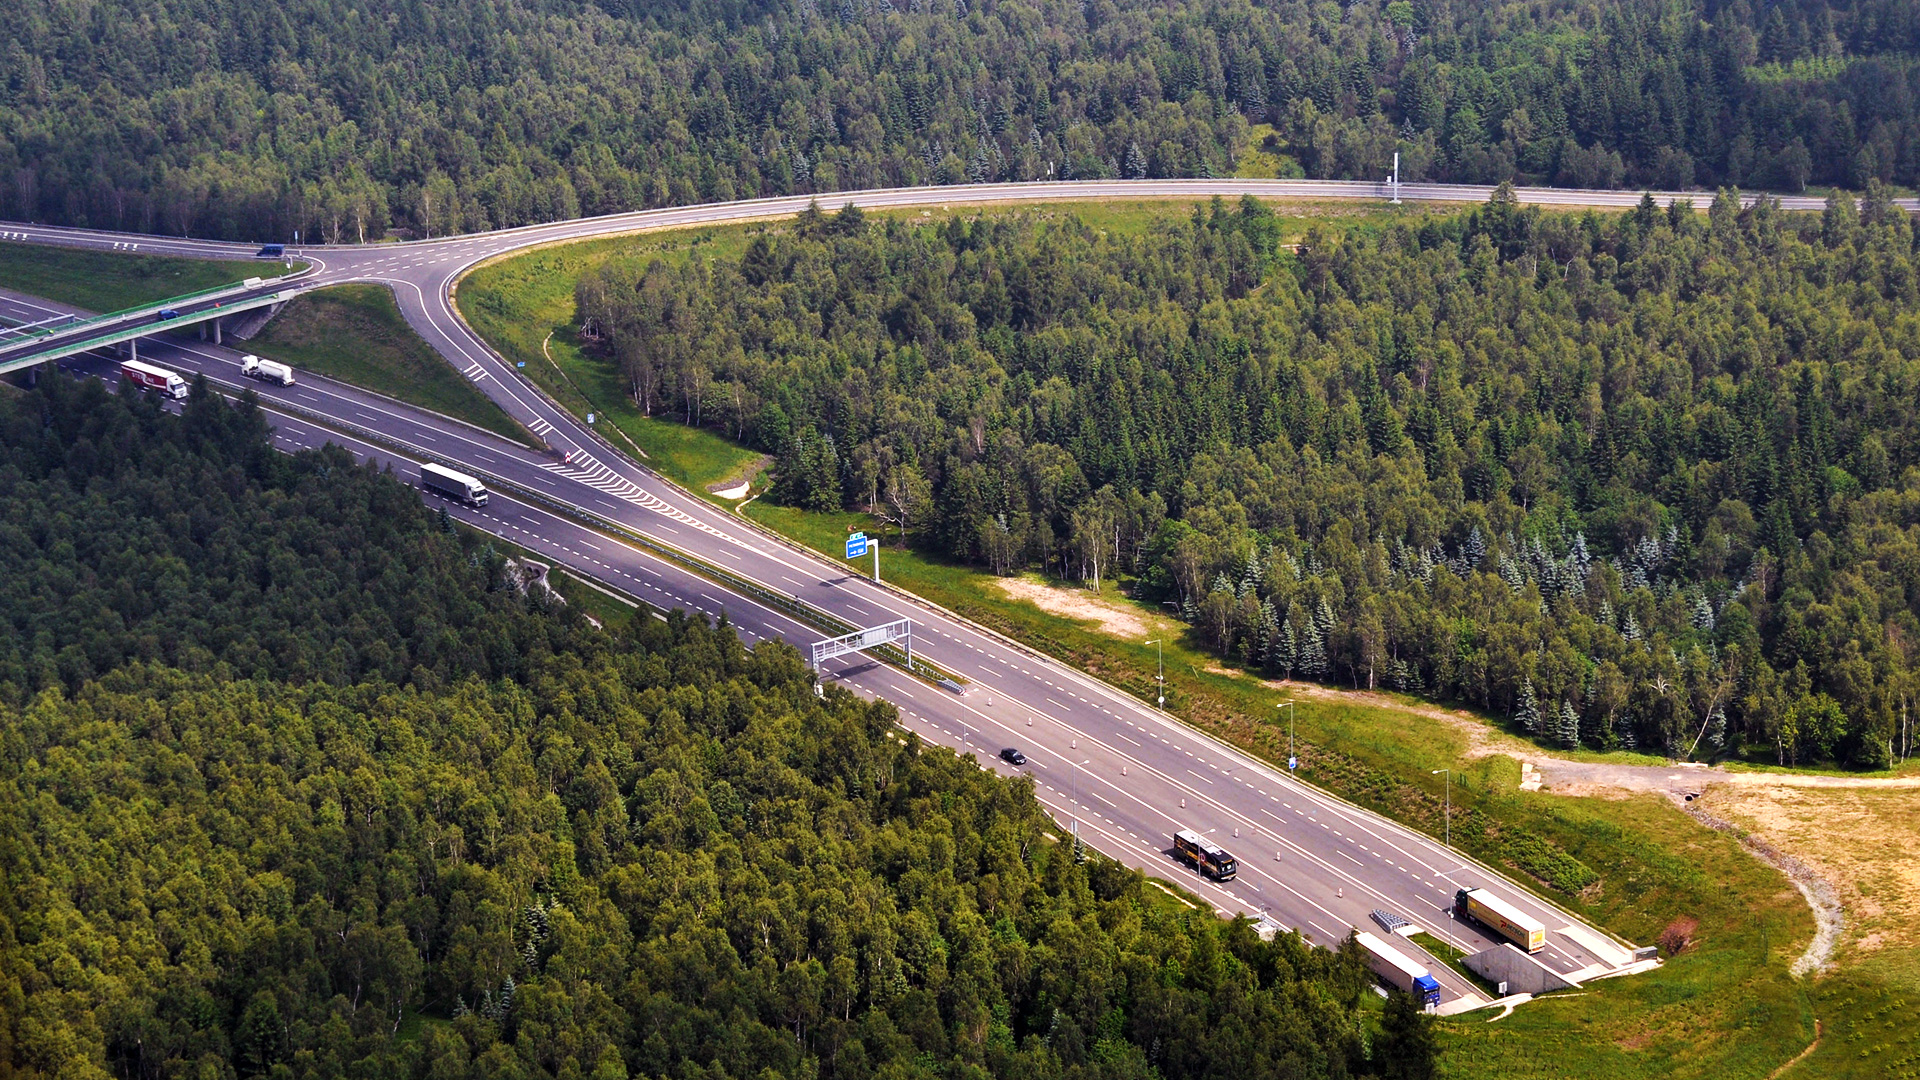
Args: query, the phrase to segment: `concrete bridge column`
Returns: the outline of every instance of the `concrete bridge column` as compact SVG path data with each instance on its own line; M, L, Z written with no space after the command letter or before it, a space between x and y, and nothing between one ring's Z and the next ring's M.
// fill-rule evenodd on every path
M222 344L222 322L221 318L217 317L211 320L212 330L212 337L213 343L217 346Z

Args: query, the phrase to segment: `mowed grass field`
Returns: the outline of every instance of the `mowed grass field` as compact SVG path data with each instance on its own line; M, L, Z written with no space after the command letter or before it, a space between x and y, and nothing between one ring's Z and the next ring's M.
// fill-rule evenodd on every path
M250 342L235 346L448 415L522 443L531 441L524 430L408 327L390 291L379 284L337 285L298 296Z
M94 251L44 245L0 243L0 287L71 304L101 314L241 281L250 277L274 278L291 272L283 261L207 260ZM292 269L300 269L304 264L295 263Z
M1920 789L1719 785L1710 788L1703 802L1707 810L1753 832L1807 864L1837 888L1849 924L1836 955L1837 971L1814 984L1812 1003L1825 1028L1820 1048L1800 1067L1806 1076L1920 1078L1920 951L1920 861L1912 854L1920 848Z
M1492 1024L1486 1012L1442 1021L1443 1076L1482 1078L1530 1077L1763 1078L1811 1043L1825 983L1797 982L1787 970L1812 936L1812 915L1785 877L1746 854L1735 838L1704 828L1660 797L1574 799L1517 790L1518 764L1511 756L1472 755L1461 727L1412 715L1404 708L1318 696L1299 699L1296 734L1307 779L1438 836L1443 818L1440 768L1455 768L1454 813L1482 812L1495 826L1477 854L1536 891L1638 944L1651 943L1676 920L1698 921L1690 946L1654 973L1599 983L1535 1002ZM573 341L573 285L581 272L610 258L688 258L695 250L732 253L743 248L759 225L593 242L500 260L470 275L461 286L462 313L497 347L520 361L575 410L611 418L661 473L697 491L750 466L754 453L711 432L690 430L663 418L633 416L617 370ZM901 547L897 536L886 535L881 556L883 578L1151 700L1158 661L1153 645L1110 633L1101 620L1066 617L1009 595L991 575ZM1210 655L1176 638L1165 645L1169 707L1190 723L1277 763L1287 758L1287 733L1274 706L1286 691L1222 669ZM882 532L862 513L814 514L756 500L742 511L753 520L837 561L849 529ZM1594 883L1570 895L1501 860L1503 837L1537 836L1591 870ZM1106 203L1042 211L1074 214L1099 229L1142 230L1193 210L1188 203ZM1290 239L1330 216L1351 223L1397 212L1377 208L1282 206ZM957 206L905 213L923 220L976 211ZM1101 602L1131 604L1110 585ZM1142 622L1157 625L1158 613L1141 609Z

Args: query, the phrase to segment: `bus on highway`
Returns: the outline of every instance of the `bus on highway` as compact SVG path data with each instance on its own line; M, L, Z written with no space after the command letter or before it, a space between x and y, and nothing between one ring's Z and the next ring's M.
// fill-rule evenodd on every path
M1181 830L1174 835L1174 849L1177 858L1201 873L1218 881L1230 880L1236 875L1237 865L1232 855L1190 830Z

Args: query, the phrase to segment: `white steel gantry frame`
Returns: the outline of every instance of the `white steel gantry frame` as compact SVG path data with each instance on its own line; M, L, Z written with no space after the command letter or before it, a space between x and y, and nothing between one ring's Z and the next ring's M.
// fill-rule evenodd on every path
M900 619L869 628L814 643L812 647L812 665L817 671L825 660L878 647L898 641L904 643L908 670L911 670L911 622L907 619Z

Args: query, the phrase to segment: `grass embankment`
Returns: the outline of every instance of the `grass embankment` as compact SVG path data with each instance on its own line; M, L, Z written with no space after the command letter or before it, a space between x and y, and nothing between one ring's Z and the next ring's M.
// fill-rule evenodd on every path
M529 440L524 431L408 328L388 289L373 285L346 285L303 294L288 304L251 343L234 345L461 419L517 441ZM273 278L291 272L285 262L202 260L35 245L0 244L0 286L99 312L118 310L256 277Z
M1656 973L1592 984L1583 995L1546 998L1491 1026L1474 1014L1444 1022L1445 1075L1452 1077L1765 1077L1813 1038L1813 1002L1786 969L1813 932L1806 905L1779 874L1749 857L1731 837L1705 830L1662 798L1576 799L1517 791L1518 767L1512 758L1473 753L1462 727L1376 704L1303 697L1295 710L1304 777L1438 836L1443 825L1442 780L1433 770L1453 767L1453 833L1456 843L1583 916L1636 942L1650 943L1675 919L1698 919L1694 944ZM600 411L648 451L652 467L697 491L746 467L755 455L716 436L632 415L612 365L583 353L571 339L573 283L581 272L617 254L685 258L699 249L728 253L744 246L754 226L555 247L493 264L471 275L460 288L462 310L473 325L577 412ZM1116 638L1095 622L1064 617L1010 596L992 576L903 549L889 535L882 554L883 577L1151 701L1158 657L1142 637ZM1288 735L1274 706L1285 692L1220 669L1213 657L1173 637L1165 652L1170 708L1194 725L1277 763L1287 759ZM878 531L864 514L810 514L756 502L745 511L754 520L837 560L849 527ZM1143 228L1188 208L1162 202L1074 207L1082 219L1101 228ZM1289 231L1297 235L1313 223L1310 208L1294 208ZM1141 623L1159 635L1169 624L1152 611L1138 611ZM1350 219L1363 208L1338 207L1328 215ZM907 211L925 219L948 211Z
M0 246L0 286L102 313L106 313L241 281L250 277L275 278L291 272L283 261L206 260L75 249L56 246L8 243Z
M527 435L511 418L441 357L407 325L390 291L378 284L336 286L302 294L288 304L246 348L306 370L322 374L463 420L521 443L529 441Z

